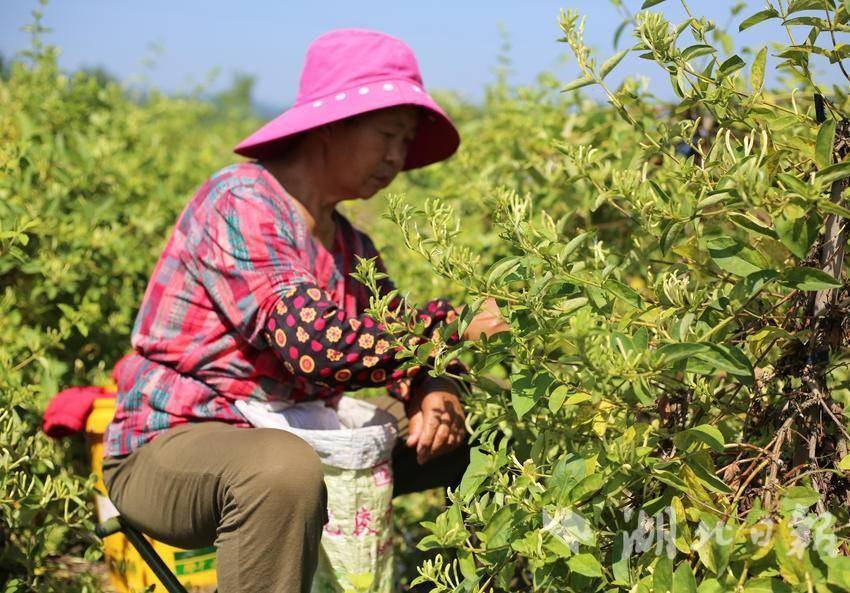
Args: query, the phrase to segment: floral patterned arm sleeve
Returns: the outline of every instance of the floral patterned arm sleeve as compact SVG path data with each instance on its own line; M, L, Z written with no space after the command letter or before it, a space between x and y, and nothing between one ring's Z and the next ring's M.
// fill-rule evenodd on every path
M389 395L394 398L406 402L413 395L428 377L427 371L418 366L411 368L412 374L398 378L388 383L386 387ZM394 283L390 278L382 258L370 241L368 245L371 251L369 255L376 258L376 268L387 276L377 281L381 294L385 295L396 288ZM460 359L454 359L448 363L446 370L455 375L460 376L468 375L469 369ZM471 386L468 381L461 379L461 391L466 392L471 391ZM403 300L397 296L390 304L391 309L397 307ZM453 312L446 321L452 322Z
M390 337L375 319L367 315L349 316L336 305L328 294L313 284L301 283L287 289L273 308L265 330L267 340L289 371L324 384L337 391L351 391L370 386L384 386L390 381L414 374L418 366L406 372L397 368L404 362L394 358L398 347L391 346ZM418 312L426 325L424 332L428 339L432 338L449 314L455 312L445 300L434 300ZM449 345L457 344L460 340L457 333L439 337ZM419 337L413 337L411 346L426 341Z

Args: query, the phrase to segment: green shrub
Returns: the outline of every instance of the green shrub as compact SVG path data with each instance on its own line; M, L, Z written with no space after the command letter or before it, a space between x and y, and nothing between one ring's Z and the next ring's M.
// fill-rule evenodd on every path
M663 67L679 100L672 106L656 99L634 78L611 90L604 79L625 53L597 65L572 12L561 16L563 35L583 71L568 90L596 84L610 100L602 106L577 92L562 93L563 87L549 75L529 87L510 89L503 80L488 88L483 107L440 95L461 129L463 144L455 159L401 177L394 187L407 195L344 206L350 219L373 234L397 286L420 301L439 294L470 304L496 297L513 331L438 353L438 372L449 357L462 356L472 366L474 390L466 400L474 434L473 462L447 510L435 517L422 495L399 504L397 526L428 518L418 552L402 537L400 565L425 559L420 570L420 586L440 591L850 591L844 271L822 272L826 231L838 230L850 211L837 199L849 174L845 150L847 97L840 89L831 90L825 122L820 123L812 94L823 89L812 81L812 55L836 61L847 54L826 41L850 26L846 3L793 1L742 21L747 26L805 26L809 35L746 59L731 54L728 35L699 17L669 24L662 16L644 11L631 20L635 45L630 50ZM195 188L215 169L232 161L231 146L259 124L247 115L247 80L213 102L151 94L133 98L121 87L95 75L58 71L54 50L42 46L37 35L26 60L5 64L0 89L0 315L6 323L0 344L0 573L8 591L92 590L97 586L90 574L70 580L49 569L57 554L98 555L90 533L92 488L79 442L50 442L38 430L45 401L64 385L99 384L129 345L129 332L151 270L175 219ZM764 72L779 65L787 88L765 89ZM833 300L822 316L815 295ZM368 264L359 269L363 281L375 278ZM383 316L385 301L374 300L373 313Z
M54 443L40 432L40 415L52 394L72 384L103 384L114 362L129 349L129 333L150 272L181 209L204 177L232 160L231 146L257 125L240 105L167 97L154 92L141 100L134 100L119 86L85 73L66 75L57 68L55 50L41 45L37 21L33 49L10 65L8 76L0 81L0 316L4 323L0 354L0 509L0 574L8 592L69 587L90 591L91 579L85 576L74 582L60 582L47 567L51 557L89 547L89 557L97 556L98 548L92 537L91 481L80 441Z
M475 446L471 465L449 508L432 523L419 548L441 553L423 565L419 581L439 591L527 590L542 591L850 591L847 526L850 495L847 419L848 389L843 219L850 214L840 195L850 174L846 92L833 88L822 124L812 96L824 90L811 80L816 55L835 62L846 55L846 44L833 48L828 31L845 32L850 21L847 3L791 1L743 19L742 27L783 23L800 38L770 52L756 47L748 63L722 44L729 36L697 16L675 25L656 12L641 12L625 23L633 29L633 46L600 63L581 39L585 22L569 11L559 21L583 74L559 93L546 78L533 88L491 92L480 116L463 123L464 144L455 160L406 176L409 199L393 196L379 237L404 236L380 245L399 286L424 296L439 281L461 301L495 297L513 329L482 343L469 343L440 352L439 361L463 355L473 367L475 389L468 401ZM604 79L630 51L658 64L669 77L678 102L665 105L630 77L615 90ZM603 89L609 105L598 107L572 90L591 85ZM765 73L776 63L788 88L765 89ZM400 255L410 248L422 257L417 264ZM383 316L386 302L376 298L372 311ZM375 272L365 263L358 271L365 280ZM830 250L829 230L839 233Z

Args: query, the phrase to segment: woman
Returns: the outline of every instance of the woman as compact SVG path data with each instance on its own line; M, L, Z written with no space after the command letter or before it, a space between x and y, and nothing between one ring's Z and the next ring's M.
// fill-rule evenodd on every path
M251 429L234 404L244 398L301 400L323 398L331 405L345 391L384 384L392 396L405 402L410 434L392 457L397 479L395 493L457 483L468 459L458 385L445 378L430 378L423 368L404 374L381 324L362 313L370 297L365 287L349 276L357 256L380 258L369 237L353 227L334 207L344 199L367 199L389 184L401 170L424 166L452 156L460 141L452 122L424 90L413 52L399 39L367 30L337 30L318 38L308 50L296 105L243 141L234 151L255 161L227 167L210 177L183 211L149 282L131 338L135 352L119 365L118 409L106 433L104 476L111 499L126 518L156 538L183 548L217 546L218 591L308 591L317 562L317 549L326 517L324 488L319 458L306 443L288 432L271 429ZM436 339L439 328L457 314L445 300L434 300L417 312L426 324L425 339ZM474 318L463 340L506 330L493 301ZM456 335L438 337L451 344L462 338ZM389 280L382 281L382 292L394 288Z

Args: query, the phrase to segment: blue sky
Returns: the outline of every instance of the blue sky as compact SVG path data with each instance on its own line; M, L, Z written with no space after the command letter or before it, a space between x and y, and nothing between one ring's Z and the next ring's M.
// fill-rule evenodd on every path
M255 100L267 106L283 108L293 100L306 46L319 34L338 27L363 27L381 30L404 39L417 54L427 88L455 89L471 100L480 99L484 85L493 80L502 26L510 39L513 83L529 83L544 69L567 83L578 72L565 44L559 43L558 12L569 7L587 16L585 39L605 57L612 52L613 33L621 18L609 0L454 0L404 2L379 0L307 2L243 0L239 2L219 0L148 0L141 2L106 0L52 0L44 9L44 24L53 30L46 39L61 49L60 65L68 70L83 66L101 66L121 79L141 81L169 92L186 92L207 80L216 67L219 72L208 87L213 90L227 86L234 73L241 72L256 76ZM28 36L18 28L31 21L30 12L38 6L36 0L1 0L0 5L0 52L7 57L28 46ZM615 80L630 72L651 75L653 86L662 97L670 94L666 76L650 63L630 56L612 76ZM691 9L720 23L726 23L733 0L690 0ZM766 45L768 31L775 35L775 24L764 23L738 37L740 45ZM684 15L680 2L670 0L654 8L679 22ZM749 15L764 7L764 2L750 0L742 15ZM623 0L633 12L640 6L641 0Z

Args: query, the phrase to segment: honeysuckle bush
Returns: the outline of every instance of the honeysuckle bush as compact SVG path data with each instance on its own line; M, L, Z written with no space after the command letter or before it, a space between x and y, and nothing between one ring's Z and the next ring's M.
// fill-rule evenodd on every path
M397 285L414 295L432 292L435 285L471 306L449 328L463 330L483 298L494 297L512 329L475 343L404 350L412 365L433 356L436 374L456 355L470 363L472 390L465 397L474 447L471 464L445 512L429 523L420 549L440 553L420 568L419 584L436 591L850 591L848 457L847 290L843 265L847 208L842 194L849 171L846 91L817 83L815 67L842 68L850 10L847 2L815 1L767 2L762 10L734 8L739 29L774 27L789 40L734 54L728 34L681 2L690 16L681 23L668 22L650 0L624 26L629 48L598 60L583 40L584 20L570 10L559 17L564 41L580 66L580 79L558 86L547 77L528 89L492 88L481 113L461 128L466 142L453 161L406 176L406 194L390 197L379 244ZM629 53L654 63L668 76L676 101L660 101L633 77L612 88L607 77ZM397 325L377 287L380 271L364 260L357 273L374 291L371 308L404 343L411 329ZM608 99L600 106L583 97L581 87L591 87ZM388 254L418 253L419 263Z
M56 65L56 50L42 43L43 30L37 17L30 29L34 37L32 47L12 61L0 82L0 317L4 322L0 343L0 579L4 591L93 591L98 584L88 572L62 576L52 563L60 554L97 559L100 546L93 536L92 484L82 439L52 440L40 432L41 414L50 396L70 385L105 384L114 362L128 350L130 329L151 270L183 205L207 175L231 161L230 147L258 124L240 105L148 94L144 98L87 73L65 74Z
M445 513L433 517L434 493L408 499L397 508L402 568L424 557L418 587L446 591L518 590L753 591L838 591L850 589L847 543L848 510L844 276L841 269L844 217L850 214L840 194L846 175L846 92L815 83L815 66L840 70L849 18L846 4L817 0L735 8L735 25L790 34L789 42L736 54L729 34L696 15L681 23L669 23L651 7L625 19L618 42L667 72L676 101L661 100L636 77L612 88L608 76L627 54L597 57L583 44L583 20L569 11L561 17L564 44L582 69L580 79L565 85L547 74L528 87L511 88L501 76L480 107L441 94L465 140L458 154L446 163L405 174L393 186L404 193L342 208L375 238L396 284L417 302L441 294L469 307L456 323L462 329L484 298L495 297L512 331L453 348L435 348L435 373L456 355L470 364L472 391L465 397L474 448L471 465ZM259 124L248 115L243 86L214 103L156 94L138 97L92 74L64 74L36 34L32 50L5 68L0 84L0 309L5 325L0 350L0 571L6 590L93 590L94 578L59 579L49 562L59 553L98 555L92 536L91 482L79 442L49 442L37 429L45 402L59 387L106 382L107 371L128 346L130 328L151 269L180 210L207 174L232 161L230 147ZM375 267L364 261L359 277L377 290ZM374 299L372 312L387 319L387 299ZM401 340L418 327L389 323ZM409 527L409 519L424 517L424 533ZM823 118L812 98L817 91L825 99ZM585 92L589 88L608 99L601 104ZM422 362L430 351L405 351ZM421 536L420 556L409 549Z

